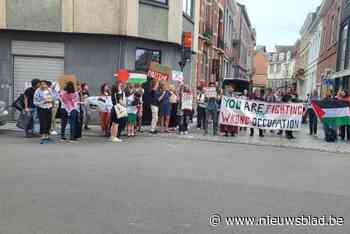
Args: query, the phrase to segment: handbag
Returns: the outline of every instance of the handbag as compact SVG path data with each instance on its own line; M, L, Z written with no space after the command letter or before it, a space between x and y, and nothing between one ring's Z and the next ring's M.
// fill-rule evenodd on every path
M21 113L18 118L16 122L16 127L20 129L26 129L29 125L32 120L32 117L30 113L22 112Z
M122 105L118 103L119 104L117 104L114 106L117 117L119 119L129 116L128 115L126 108Z

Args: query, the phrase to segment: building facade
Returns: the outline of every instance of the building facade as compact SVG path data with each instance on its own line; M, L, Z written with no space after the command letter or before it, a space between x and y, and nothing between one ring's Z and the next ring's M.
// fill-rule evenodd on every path
M269 64L268 68L267 87L275 89L286 89L287 87L291 87L295 90L295 83L293 79L294 70L295 70L294 50L294 46L276 46L274 52L268 53Z
M349 32L350 22L350 1L343 0L341 7L341 15L339 31L339 41L338 45L337 68L337 72L333 76L335 83L336 89L342 89L350 91L350 85L349 81L350 77L350 54L349 56L350 48L350 36Z
M258 88L263 90L266 88L267 84L268 69L269 63L267 52L265 47L257 47L257 50L255 51L254 62L254 69L252 82L253 88Z
M197 82L199 83L218 82L222 80L223 72L223 66L225 50L224 35L224 12L225 0L201 0L200 3L199 26L198 44L197 67Z
M245 6L233 0L202 0L200 8L198 45L197 68L197 83L206 83L212 81L221 83L223 79L240 79L248 81L252 78L254 48L256 43L256 33L252 26L248 15Z
M154 61L170 67L174 70L180 70L179 64L182 54L182 32L191 32L196 38L199 28L194 22L198 22L199 12L199 5L197 0L103 0L96 1L82 0L20 0L16 1L6 0L0 0L0 99L10 102L23 91L26 82L34 78L54 80L61 74L74 74L80 80L89 83L92 93L96 94L102 82L112 83L117 69L124 68L134 71L146 73L150 62ZM188 61L184 69L185 82L193 85L195 76L195 55L192 60ZM197 40L193 40L193 53L197 52Z
M339 22L341 5L340 6L341 1L335 0L324 0L321 5L320 14L322 18L322 37L320 49L320 53L318 61L317 74L317 86L321 87L321 93L324 97L326 90L335 90L335 83L333 78L332 78L336 70L337 59L338 37Z

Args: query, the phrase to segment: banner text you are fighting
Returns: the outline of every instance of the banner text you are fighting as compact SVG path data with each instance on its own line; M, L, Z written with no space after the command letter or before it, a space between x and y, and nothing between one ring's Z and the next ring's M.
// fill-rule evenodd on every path
M302 104L292 103L269 103L260 101L250 100L249 101L237 98L224 96L222 99L222 103L220 115L220 124L249 127L256 127L266 129L295 130L299 130L301 126L301 120L304 110Z

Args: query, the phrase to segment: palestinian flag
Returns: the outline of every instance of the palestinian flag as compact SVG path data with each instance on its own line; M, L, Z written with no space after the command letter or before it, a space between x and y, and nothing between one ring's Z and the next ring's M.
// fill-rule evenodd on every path
M333 100L325 100L321 101L312 101L311 104L313 109L318 117L323 123L324 124L331 125L335 126L350 125L350 110L349 103L345 101Z

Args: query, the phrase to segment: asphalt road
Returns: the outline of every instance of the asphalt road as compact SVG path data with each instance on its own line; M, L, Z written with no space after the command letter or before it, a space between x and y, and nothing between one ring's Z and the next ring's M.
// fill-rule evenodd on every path
M87 138L76 144L38 145L37 140L23 139L16 133L0 131L0 234L178 234L235 233L257 233L262 234L293 233L350 233L350 156L339 154L234 144L211 143L177 139L163 139L158 137L136 138L121 144L113 144L106 142L101 138ZM215 227L209 226L209 218L213 213L223 216L293 216L310 215L314 216L331 215L344 218L345 225L340 226L303 226L299 227L281 226L241 226L227 227L224 222Z

